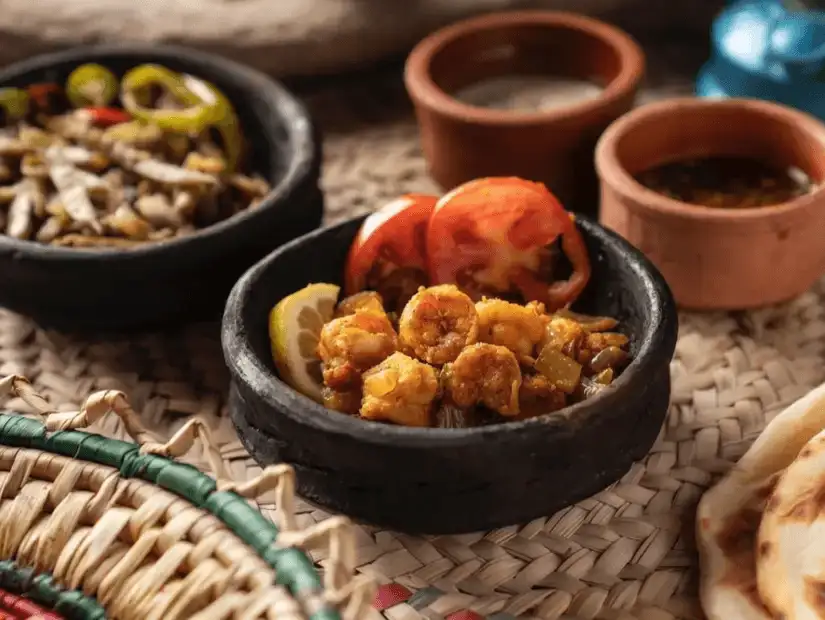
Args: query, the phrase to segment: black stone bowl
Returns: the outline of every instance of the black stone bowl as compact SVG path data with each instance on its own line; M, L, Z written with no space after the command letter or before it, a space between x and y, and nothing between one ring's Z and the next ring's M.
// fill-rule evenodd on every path
M598 492L623 475L633 462L645 456L659 433L668 407L670 391L669 363L674 352L677 334L677 314L670 290L652 264L624 240L583 216L577 216L593 262L593 278L575 307L580 311L617 317L632 343L633 360L609 389L587 401L557 412L525 421L468 429L420 429L370 422L326 409L279 381L271 361L267 326L269 310L283 297L313 282L339 283L347 251L362 218L314 232L281 247L246 273L230 292L222 327L223 352L232 376L230 413L244 444L261 465L287 461L296 468L299 491L308 501L370 523L412 533L442 534L486 530L543 517Z
M37 57L0 70L0 87L19 86L46 81L64 82L71 69L86 62L100 63L119 75L142 63L155 63L211 81L226 94L236 108L247 143L249 167L264 176L274 189L256 208L182 238L134 249L85 249L59 248L0 235L0 305L33 318L42 325L65 330L122 330L153 327L202 318L219 317L231 286L244 271L276 247L321 225L323 201L319 186L319 142L308 112L284 87L260 73L212 55L181 48L155 45L109 45L82 47Z

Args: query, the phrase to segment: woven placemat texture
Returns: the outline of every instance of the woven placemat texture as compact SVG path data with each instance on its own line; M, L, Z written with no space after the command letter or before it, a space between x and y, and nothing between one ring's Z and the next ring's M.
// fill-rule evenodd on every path
M695 590L695 555L692 542L693 512L701 492L734 462L775 414L825 378L825 284L791 302L779 307L741 314L682 314L676 356L672 364L673 401L665 427L647 459L638 463L613 487L586 501L530 523L477 534L420 538L360 525L357 529L360 570L382 582L375 608L392 620L532 617L554 619L660 620L701 618ZM127 339L104 337L84 340L41 330L24 318L0 310L0 376L17 372L30 378L37 389L61 409L76 409L91 391L110 388L124 391L150 428L169 436L194 414L208 420L233 478L244 481L262 471L243 450L223 409L228 378L221 358L217 325L205 324L172 333L158 333ZM341 79L321 86L302 85L326 135L324 185L328 200L329 222L382 205L382 201L407 191L434 191L419 152L415 128L395 71L386 78ZM117 418L109 415L92 430L125 440L126 435ZM326 513L303 503L298 506L300 528L328 517ZM660 80L652 96L684 91L684 86ZM195 451L185 460L206 470L202 456ZM274 507L264 497L259 506L272 517ZM669 65L676 61L664 52L657 57ZM26 410L21 402L9 404Z

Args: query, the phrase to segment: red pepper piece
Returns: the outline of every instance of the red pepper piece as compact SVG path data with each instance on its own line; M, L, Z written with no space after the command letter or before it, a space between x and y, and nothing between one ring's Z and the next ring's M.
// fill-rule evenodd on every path
M121 109L112 107L88 107L83 110L89 114L93 123L99 126L110 126L130 121L132 117L129 113Z
M50 97L55 97L61 95L63 91L59 85L54 83L39 83L28 85L25 89L31 99L38 108L48 108L51 100Z

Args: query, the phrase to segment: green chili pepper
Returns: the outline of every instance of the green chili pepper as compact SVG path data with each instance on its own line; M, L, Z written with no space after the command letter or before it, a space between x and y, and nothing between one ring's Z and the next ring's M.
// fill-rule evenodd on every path
M107 106L114 100L118 93L118 81L115 75L108 69L98 64L90 63L77 67L68 77L65 88L67 97L74 107L79 108L90 106L103 107Z
M125 108L137 119L154 124L165 131L181 133L199 133L210 127L215 127L221 135L227 160L227 170L234 170L239 158L241 149L241 138L236 115L228 99L212 84L191 76L178 74L162 66L150 64L137 67L126 74L121 83L121 99ZM141 97L149 87L159 85L188 107L180 110L151 109Z
M208 105L185 87L183 77L159 65L142 65L128 72L121 82L121 99L125 108L137 119L156 125L165 131L181 133L199 133L209 126L212 113ZM167 110L149 108L141 96L151 87L158 85L162 86L180 101L189 107L182 109Z
M238 119L234 109L227 97L216 87L212 84L189 75L184 75L184 82L189 91L201 96L202 100L208 99L211 95L210 117L209 121L210 125L215 127L220 134L223 141L227 167L228 172L234 171L238 163L242 148L242 138Z
M6 117L10 119L19 119L25 117L29 110L30 102L29 94L24 89L10 88L0 88L0 106L5 112Z

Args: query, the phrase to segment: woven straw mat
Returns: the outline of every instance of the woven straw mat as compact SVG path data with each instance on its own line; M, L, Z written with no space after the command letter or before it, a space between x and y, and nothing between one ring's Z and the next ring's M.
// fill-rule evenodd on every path
M825 315L822 302L825 284L781 307L740 314L683 314L675 360L672 364L673 401L666 425L648 457L635 465L615 486L560 513L525 524L469 535L417 538L365 526L357 527L359 569L381 582L373 615L399 620L534 617L540 618L668 620L672 618L701 618L696 596L695 561L691 532L694 507L702 491L738 457L775 414L825 378ZM171 334L152 334L126 341L108 338L81 340L40 329L24 318L0 310L0 376L15 373L29 377L37 389L61 409L76 409L93 390L122 389L148 426L171 436L192 414L208 419L230 474L238 481L249 479L262 471L246 454L222 408L228 380L220 352L217 325L201 325ZM332 221L373 208L405 191L438 191L427 178L418 147L415 127L396 72L389 79L341 79L309 90L308 100L326 133L324 186L328 199L328 220ZM128 438L116 417L109 415L91 430L122 439ZM297 525L301 528L328 517L323 511L299 504ZM207 470L203 456L195 453L186 460ZM261 500L263 513L273 516L273 505ZM15 400L9 408L26 408Z

